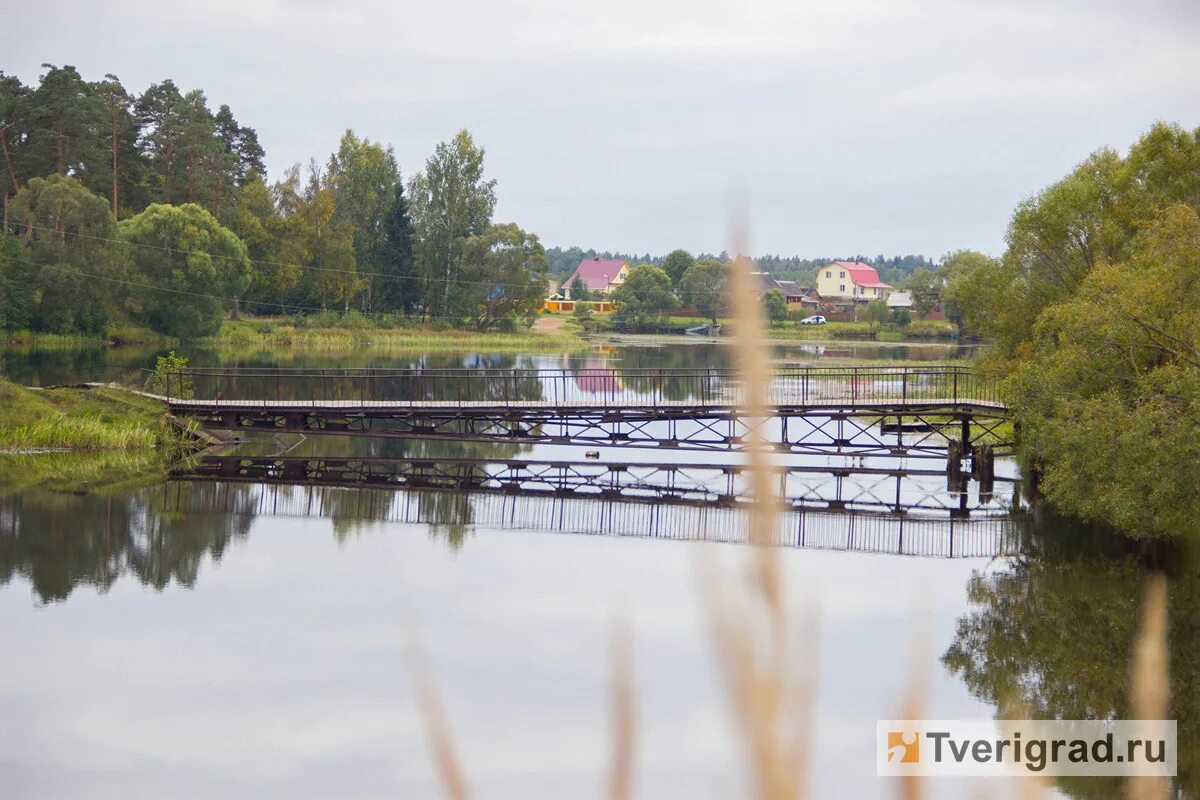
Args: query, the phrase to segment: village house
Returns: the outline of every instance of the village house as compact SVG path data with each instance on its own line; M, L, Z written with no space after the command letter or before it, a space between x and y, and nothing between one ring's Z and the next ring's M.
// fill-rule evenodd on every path
M881 281L875 269L861 262L834 262L818 269L816 291L825 300L848 299L857 302L868 302L874 299L887 299L893 291L893 287Z
M578 280L586 285L590 293L606 295L625 282L630 270L628 262L614 259L602 259L598 257L581 261L575 272L563 283L563 290L566 298L570 299L572 289Z
M798 304L815 306L819 303L809 295L809 290L791 281L778 279L766 272L753 272L753 276L757 282L757 289L760 296L771 290L776 290L783 294L788 305L794 305Z

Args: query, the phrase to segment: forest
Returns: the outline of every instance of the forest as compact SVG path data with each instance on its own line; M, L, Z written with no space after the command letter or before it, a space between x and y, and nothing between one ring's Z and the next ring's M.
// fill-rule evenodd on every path
M115 326L134 325L179 338L213 335L226 314L301 314L340 310L378 317L415 316L430 324L478 329L511 328L532 317L546 289L547 259L538 238L514 225L493 222L497 183L484 175L484 151L465 129L437 147L420 169L404 180L392 147L346 131L328 158L294 165L272 182L265 176L265 152L254 128L240 124L227 104L213 110L204 93L163 80L136 94L111 75L89 82L72 66L45 65L36 87L0 72L0 157L3 161L2 226L0 233L0 329L102 335Z

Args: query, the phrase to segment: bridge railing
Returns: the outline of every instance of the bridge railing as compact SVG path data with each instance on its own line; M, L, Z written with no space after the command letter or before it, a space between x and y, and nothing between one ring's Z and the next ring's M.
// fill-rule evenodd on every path
M169 399L202 402L228 401L266 407L280 404L366 406L374 404L469 406L634 407L684 406L727 407L740 403L742 374L732 369L625 369L618 367L563 369L304 369L256 368L195 368L166 374L161 384ZM767 400L777 406L963 404L1002 405L996 382L968 368L955 367L785 367L774 370Z

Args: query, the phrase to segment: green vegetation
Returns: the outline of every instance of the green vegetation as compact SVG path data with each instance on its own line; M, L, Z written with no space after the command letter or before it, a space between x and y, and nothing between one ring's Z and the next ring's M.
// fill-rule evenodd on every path
M630 270L628 279L613 292L613 299L617 306L612 318L618 326L638 332L650 332L664 324L663 313L678 306L678 299L672 290L670 277L662 269L649 265L641 265Z
M324 165L314 158L303 172L297 164L271 184L264 178L264 152L253 129L239 125L226 105L212 112L202 91L181 92L170 80L151 85L140 97L126 92L114 78L87 83L73 67L49 67L35 88L0 73L0 145L5 181L0 238L0 330L105 338L110 330L148 329L163 336L189 340L216 335L223 318L248 310L261 314L352 310L376 319L417 318L435 327L512 331L531 322L546 288L547 259L537 237L512 224L493 224L497 183L484 175L484 151L465 130L440 145L405 186L392 148L346 131Z
M248 319L225 322L218 336L204 342L224 353L261 351L270 349L302 348L308 350L379 349L447 350L484 349L490 352L542 351L560 351L578 349L587 345L573 333L568 331L549 333L520 329L509 332L422 328L417 321L406 322L404 327L389 325L387 319L378 321L352 313L339 318L333 314L293 319Z
M689 265L678 283L683 304L696 309L708 317L714 325L717 321L718 315L724 313L727 306L727 271L724 264L712 259L705 259Z
M950 281L960 324L996 339L999 345L993 369L1007 376L1005 392L1017 416L1025 454L1042 476L1041 489L1060 509L1088 520L1109 521L1137 537L1200 535L1200 388L1200 132L1157 124L1123 157L1110 150L1098 151L1065 178L1017 208L1008 232L1009 249L1000 260L958 256Z
M763 293L761 299L768 322L773 326L783 324L788 318L788 310L785 296L778 289L773 289Z
M697 263L695 258L684 249L676 249L665 256L660 266L670 278L674 287L680 287L690 269Z
M116 388L75 389L61 388L42 390L27 389L0 379L0 453L53 450L123 452L144 452L175 448L188 442L188 437L175 428L161 404Z

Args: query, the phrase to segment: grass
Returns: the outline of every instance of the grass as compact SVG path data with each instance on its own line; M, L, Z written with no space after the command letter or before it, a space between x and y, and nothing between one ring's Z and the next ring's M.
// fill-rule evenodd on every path
M299 326L290 321L263 319L246 319L235 321L226 321L218 335L201 343L214 346L219 351L248 351L292 347L301 347L307 350L330 351L368 347L375 349L457 350L479 347L494 352L559 351L585 348L587 344L572 330L547 333L523 329L513 332L454 330L439 330L417 327L380 327L369 323L365 325Z
M102 334L62 334L25 330L0 332L0 347L16 350L39 350L43 351L64 350L110 346L164 346L174 343L173 339L154 332L148 329L130 325L112 325Z
M102 387L93 389L59 388L37 390L21 387L0 378L0 451L59 450L69 451L146 452L184 445L189 437L176 429L161 404L114 387Z

